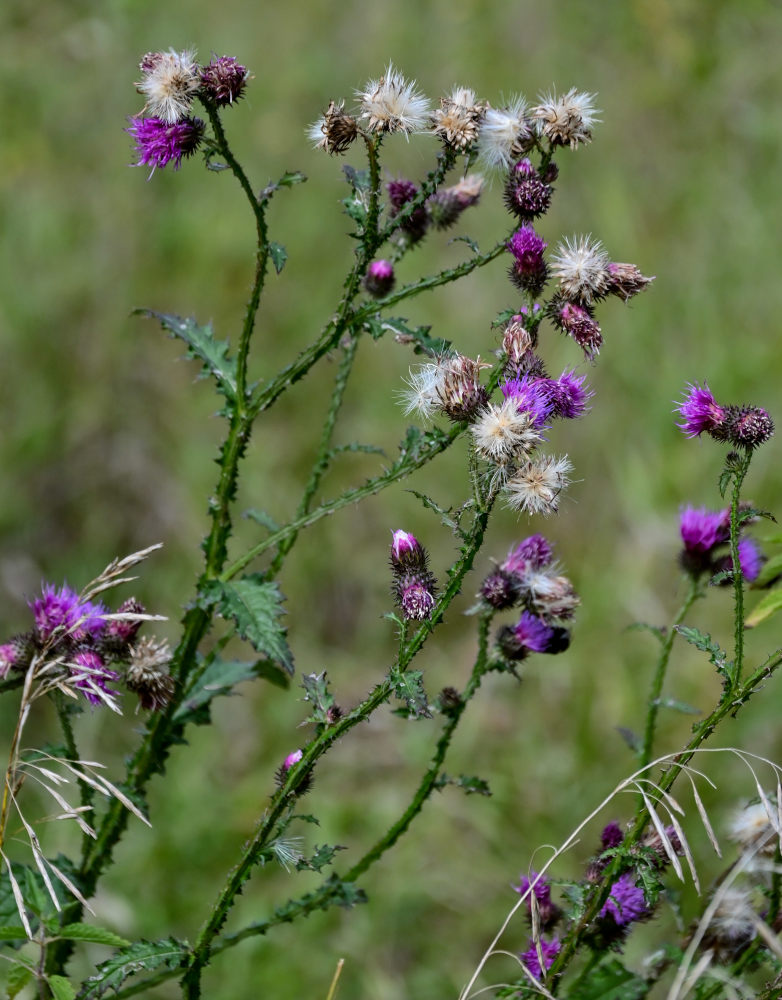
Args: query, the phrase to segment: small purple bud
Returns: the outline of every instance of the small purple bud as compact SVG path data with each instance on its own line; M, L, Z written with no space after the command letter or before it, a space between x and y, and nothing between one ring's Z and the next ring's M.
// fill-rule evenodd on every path
M505 204L510 212L525 220L531 220L545 213L549 207L552 191L551 187L543 181L529 159L525 158L518 162L510 171L505 185L504 196Z
M417 185L407 179L402 178L391 181L386 185L391 205L391 218L395 217L404 206L415 199L419 192ZM402 222L400 227L407 237L410 243L416 243L425 235L430 221L428 211L424 205L419 205Z
M515 626L502 628L498 637L500 648L505 656L512 660L525 658L531 652L537 652L544 653L548 651L548 646L553 637L554 630L534 614L525 610L521 615L519 622Z
M249 74L246 68L238 63L234 57L223 56L213 58L208 65L202 68L200 75L202 88L206 96L214 102L217 106L222 107L232 104L242 96Z
M531 569L538 570L551 563L553 556L552 546L541 534L534 534L525 539L510 551L501 568L510 574L522 577Z
M491 606L497 610L501 610L511 607L517 602L520 592L518 583L513 576L501 568L497 568L485 578L479 593L481 597Z
M555 315L555 323L580 346L587 360L592 360L599 352L603 342L600 326L587 308L577 303L565 302L557 311Z
M417 566L421 564L423 549L415 536L403 530L399 529L393 532L391 548L391 560L392 566L406 567L412 565Z
M375 298L381 298L388 294L393 288L395 281L394 268L390 261L382 259L371 262L364 278L364 286L367 292Z
M119 680L120 675L116 672L107 668L100 655L92 650L81 650L76 653L70 666L71 679L74 686L81 691L89 702L94 705L104 704L106 700L101 694L111 697L116 697L119 693L109 689L107 684Z
M524 225L512 234L506 248L513 255L514 261L509 271L510 280L522 290L536 294L542 289L547 277L547 269L543 254L548 245L535 231L532 227Z
M279 788L284 785L288 772L303 758L303 750L297 749L286 756L283 762L277 770L275 776L276 782ZM311 787L312 777L311 773L305 775L302 781L298 784L294 794L300 795L305 793Z

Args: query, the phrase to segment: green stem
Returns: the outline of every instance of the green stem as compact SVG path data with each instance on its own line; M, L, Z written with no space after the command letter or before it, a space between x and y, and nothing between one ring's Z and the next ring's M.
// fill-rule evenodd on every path
M739 506L742 486L750 465L752 454L751 449L746 449L734 474L730 514L730 546L732 562L732 575L734 591L734 656L732 686L729 693L733 694L740 684L743 667L744 645L744 580L740 562L738 546L741 526Z
M255 833L244 849L240 861L229 875L193 947L191 963L182 981L183 995L191 1000L199 997L201 973L210 956L213 941L222 926L235 899L276 830L278 823L295 798L299 786L309 775L318 759L341 737L369 716L392 695L395 686L388 675L370 693L362 703L332 726L322 731L304 750L302 760L288 772L284 783L272 798L271 803ZM464 577L471 567L475 556L483 541L490 512L488 508L477 513L473 527L462 549L462 556L450 571L447 585L434 607L430 620L422 622L406 646L397 666L400 673L406 670L460 590Z
M676 634L676 626L681 625L695 601L704 594L697 578L693 575L688 577L688 593L671 626L663 642L656 669L653 677L650 691L643 744L640 756L640 763L642 767L651 762L656 723L660 705L660 699L664 681Z
M68 759L75 763L80 760L68 704L65 697L59 689L54 689L52 695L63 734L65 748ZM95 789L86 782L79 778L77 782L80 793L80 807L91 807L94 801ZM87 833L83 833L82 850L86 851L92 840Z

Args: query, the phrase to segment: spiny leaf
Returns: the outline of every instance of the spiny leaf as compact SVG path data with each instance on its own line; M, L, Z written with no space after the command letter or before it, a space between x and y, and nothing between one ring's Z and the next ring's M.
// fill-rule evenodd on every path
M726 674L730 665L727 661L727 655L711 637L709 633L704 633L695 628L684 626L675 626L677 632L688 642L700 650L709 654L709 658L720 673Z
M776 523L776 519L772 513L764 509L752 507L746 507L739 510L738 520L740 525L744 524L749 521L762 518Z
M661 697L656 700L656 704L662 707L669 708L685 714L698 715L702 714L702 710L686 703L669 697Z
M643 622L634 622L627 626L626 627L626 631L647 631L656 637L659 641L664 642L666 637L666 631L665 627L657 626Z
M288 258L287 252L284 246L271 240L268 245L269 254L271 258L277 274L280 274Z
M72 984L67 978L57 975L51 975L47 977L47 982L51 991L54 1000L75 1000L76 992Z
M305 691L305 701L310 703L313 707L312 715L304 722L312 722L323 725L329 722L328 712L335 704L334 696L329 692L326 671L319 674L310 674L302 676L302 686Z
M395 672L392 676L392 680L396 697L405 702L409 711L409 716L416 719L432 717L428 707L428 701L422 680L422 671L408 671L404 673Z
M259 196L259 203L262 207L266 205L275 193L282 188L289 188L297 184L303 183L308 179L301 171L287 171L275 182L270 183L267 187L262 190Z
M371 185L371 181L369 171L365 169L360 170L353 167L349 164L343 164L343 172L348 183L353 190L368 191Z
M449 245L456 242L465 242L472 251L473 253L478 254L480 251L479 246L475 240L466 235L460 235L449 240Z
M188 945L173 938L153 942L142 940L120 950L110 959L97 965L97 974L87 979L79 996L80 1000L101 997L109 989L117 990L128 977L141 971L152 971L162 968L174 969L181 964L188 954Z
M205 589L204 597L215 602L220 615L235 622L240 636L250 642L256 650L280 665L290 675L294 673L293 657L286 639L286 628L279 623L284 611L282 604L283 598L276 583L263 580L261 576L249 575L235 581L223 582L218 580L210 581Z
M640 1000L648 994L649 987L647 982L626 968L616 959L611 958L592 970L585 980L576 984L568 994L569 1000Z
M720 474L718 482L718 486L721 497L724 498L729 484L733 475L733 470L725 468Z
M223 661L216 658L206 669L187 693L173 718L176 723L193 722L200 724L209 722L208 705L214 697L231 695L236 685L242 682L259 678L267 680L276 686L286 688L290 685L289 678L285 670L269 660L261 660L253 662L235 661Z
M782 607L782 588L771 591L764 597L747 617L745 621L745 627L751 628L756 626L778 612Z
M418 498L426 508L432 510L440 515L441 523L456 532L460 532L458 523L450 516L452 508L444 509L439 505L430 497L414 489L407 490Z
M69 940L97 943L117 948L129 946L130 942L116 934L104 928L80 922L65 925L57 931L57 936Z
M434 787L439 790L449 785L452 785L463 789L467 795L473 794L477 794L489 797L492 795L488 782L480 777L461 774L456 777L451 777L444 773L439 775L434 784Z
M430 357L438 357L453 353L451 341L441 338L433 338L429 336L430 326L411 327L407 325L407 319L403 317L382 317L378 314L372 319L377 325L378 334L370 328L370 332L375 339L387 331L393 333L397 341L404 344L413 344L415 353L424 354Z
M320 872L325 866L330 865L338 852L347 848L337 845L331 845L325 844L320 846L316 846L314 854L310 857L299 860L296 864L296 870L309 870Z
M267 529L272 533L276 532L280 527L279 523L266 511L255 508L246 509L242 514L243 517L254 521Z
M177 315L161 313L150 309L136 309L133 314L155 319L174 336L184 341L188 348L187 356L202 361L205 372L215 378L219 390L230 400L236 400L236 359L228 356L229 345L227 341L216 341L211 324L202 327L192 318L183 318Z

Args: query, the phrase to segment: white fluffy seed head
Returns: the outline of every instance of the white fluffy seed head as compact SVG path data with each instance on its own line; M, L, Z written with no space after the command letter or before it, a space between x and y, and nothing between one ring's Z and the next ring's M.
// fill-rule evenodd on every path
M540 513L547 516L557 511L562 493L570 482L569 474L573 467L566 455L561 457L544 456L533 462L528 462L516 471L515 475L507 481L504 488L505 500L508 507L531 515Z
M612 277L609 269L610 259L601 242L592 239L591 234L564 239L557 247L550 257L550 273L559 281L561 293L569 300L591 305L593 301L606 295L610 289Z
M423 131L429 123L431 112L429 100L423 95L415 90L415 81L408 82L390 62L385 74L378 80L370 80L363 91L355 92L361 104L361 118L366 120L369 131L376 132L402 132L407 136L412 133Z
M506 107L501 109L487 108L479 129L478 146L481 162L489 169L507 169L529 149L533 142L531 123L527 116L527 105L525 99L519 95Z
M597 117L598 112L593 103L596 95L578 91L574 87L561 97L552 92L539 97L539 105L533 109L531 113L540 132L555 145L568 145L573 148L591 141L592 135L592 127L601 120Z
M408 388L399 392L398 398L406 416L415 412L426 421L430 420L441 408L440 392L448 371L447 365L442 360L435 363L427 363L410 369L408 377L404 380Z
M742 850L753 851L763 854L774 855L778 841L777 830L762 802L749 805L735 813L730 824L728 836L739 845ZM769 800L772 810L776 808L775 797L771 796Z
M167 124L173 124L185 118L189 113L194 95L200 85L200 78L194 50L177 52L172 49L167 52L156 52L145 55L140 65L143 75L142 80L136 84L137 91L146 97L144 112L150 116L159 118Z
M526 461L542 439L540 433L534 428L530 414L526 411L519 411L518 402L514 397L510 396L499 405L489 403L470 427L477 454L484 460L506 466L509 461L516 459Z
M475 92L467 88L454 88L450 95L440 100L440 107L432 113L432 132L450 148L460 151L467 149L477 138L479 125L485 113L486 105L477 101Z

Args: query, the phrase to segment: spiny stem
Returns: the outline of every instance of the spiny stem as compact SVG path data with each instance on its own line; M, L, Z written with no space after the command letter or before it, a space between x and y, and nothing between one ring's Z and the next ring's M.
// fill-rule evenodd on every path
M744 582L738 548L741 525L739 518L741 489L751 461L752 451L748 448L742 457L738 467L734 474L730 513L730 545L732 564L732 574L734 593L734 648L733 681L731 687L731 694L740 686L743 667L744 643Z
M663 642L651 686L648 704L644 740L640 756L641 767L651 762L656 723L660 705L660 698L667 669L676 635L676 627L682 623L696 600L704 595L698 580L695 576L689 576L687 595L672 624Z

